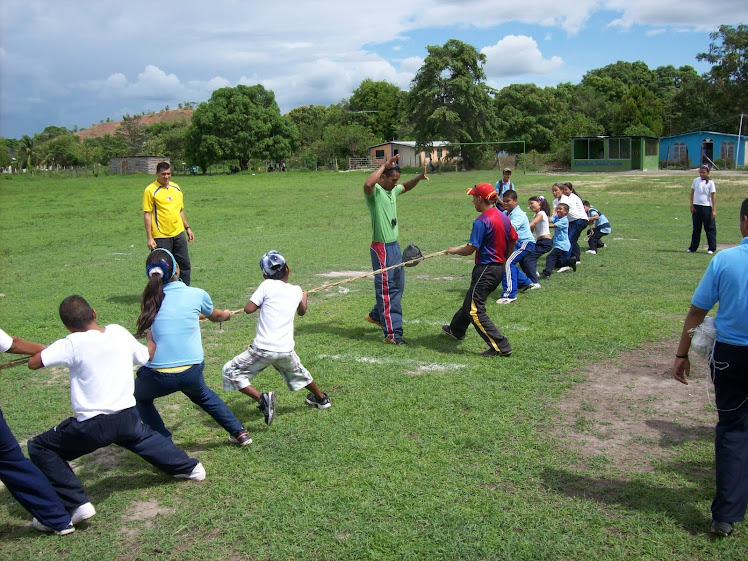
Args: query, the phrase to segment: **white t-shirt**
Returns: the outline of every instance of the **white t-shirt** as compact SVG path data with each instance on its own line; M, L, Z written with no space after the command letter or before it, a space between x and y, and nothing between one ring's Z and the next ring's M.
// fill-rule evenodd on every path
M4 353L12 346L13 340L11 336L6 333L0 328L0 352Z
M298 285L294 285L278 280L265 279L249 299L259 307L259 314L255 338L253 344L255 348L276 352L291 352L294 348L294 317L302 298L302 290Z
M135 406L134 389L133 362L143 365L149 360L149 353L147 347L140 343L124 328L115 324L105 326L105 331L92 330L72 333L66 337L55 342L41 352L43 366L67 366L70 370L71 405L79 421L84 421L101 414L111 414Z
M574 193L570 195L562 195L558 202L566 203L569 207L568 217L569 221L574 220L583 219L587 220L587 215L582 201L580 197Z
M694 192L693 203L694 205L707 206L712 207L711 193L716 193L716 187L714 181L710 180L703 181L700 176L693 180L691 188Z
M541 215L541 220L537 223L536 223L534 228L535 238L537 239L543 236L550 236L549 220L547 215L546 215L545 211L541 210L535 216Z

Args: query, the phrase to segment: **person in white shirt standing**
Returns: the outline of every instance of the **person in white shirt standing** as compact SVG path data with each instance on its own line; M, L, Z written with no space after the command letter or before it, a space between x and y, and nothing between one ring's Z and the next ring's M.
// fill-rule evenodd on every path
M294 351L294 318L297 313L302 317L307 311L307 293L298 286L288 283L290 271L285 259L279 252L272 250L263 255L260 262L264 280L252 295L244 308L245 313L253 313L259 310L255 339L249 347L224 365L222 371L225 391L237 390L249 396L258 403L258 408L263 412L266 424L270 425L274 420L276 400L275 392L260 393L249 381L271 364L284 379L289 390L296 391L305 388L310 392L306 398L306 404L325 410L331 406L329 396L321 391Z
M205 470L200 462L175 446L172 440L156 432L142 422L135 406L133 363L144 364L154 355L155 345L149 336L148 347L141 344L122 326L112 324L102 327L98 325L95 311L82 296L72 295L63 300L59 308L60 318L70 334L30 358L28 365L31 370L52 366L64 366L70 369L71 406L76 415L28 441L29 458L47 478L69 513L74 524L94 516L96 511L68 462L111 444L116 444L135 453L162 471L176 478L200 481L205 478ZM32 522L35 528L42 531L52 531L35 517Z
M693 229L691 243L686 252L695 253L699 247L702 225L706 234L708 246L707 253L712 255L716 250L716 187L714 181L709 178L709 165L702 165L699 169L699 177L694 179L691 186L690 201L690 210L692 217Z

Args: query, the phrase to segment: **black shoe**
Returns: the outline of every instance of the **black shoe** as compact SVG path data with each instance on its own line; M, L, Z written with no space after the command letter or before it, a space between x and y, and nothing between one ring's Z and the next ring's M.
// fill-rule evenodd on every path
M733 532L733 528L732 524L725 522L719 521L712 519L710 526L710 533L717 537L727 537Z
M316 397L313 393L309 393L305 399L305 403L311 406L317 407L319 409L326 409L331 407L330 399L326 393L324 393L324 396L321 400Z
M487 357L500 356L505 357L509 357L512 353L514 351L510 351L506 353L502 353L492 348L490 348L485 351L481 353L481 356Z
M238 434L233 435L228 438L228 442L235 445L242 446L246 446L252 444L252 440L249 434L246 430L242 429Z
M262 393L258 407L263 413L267 426L271 425L274 419L276 403L276 396L275 392Z
M542 278L545 280L549 280L551 277L550 275L546 274L542 274Z
M572 261L571 267L574 272L578 271L577 270L577 266L576 261Z
M461 341L465 339L465 336L459 337L454 334L451 330L450 325L443 325L442 327L442 331L446 334L458 341Z

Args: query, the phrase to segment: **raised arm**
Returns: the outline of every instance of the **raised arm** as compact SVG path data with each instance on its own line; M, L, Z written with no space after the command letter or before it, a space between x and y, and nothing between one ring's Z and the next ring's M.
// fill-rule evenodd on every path
M364 191L365 195L371 195L374 191L377 183L385 170L393 167L397 162L399 155L395 155L381 165L373 172L370 175L366 180L364 186Z
M429 179L427 175L427 164L424 160L423 168L420 174L413 178L403 184L404 192L406 192L412 189L422 180L428 181Z
M459 247L451 247L446 250L446 254L452 254L456 255L467 256L472 255L476 251L476 247L470 244L466 244Z

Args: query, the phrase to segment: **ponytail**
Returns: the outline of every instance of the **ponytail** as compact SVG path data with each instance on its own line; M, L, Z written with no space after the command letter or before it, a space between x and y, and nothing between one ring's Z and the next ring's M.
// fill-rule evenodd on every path
M146 332L152 325L156 315L159 311L165 294L163 288L164 284L160 275L154 273L150 278L141 296L141 312L136 322L137 328L135 335L138 338L144 336Z

